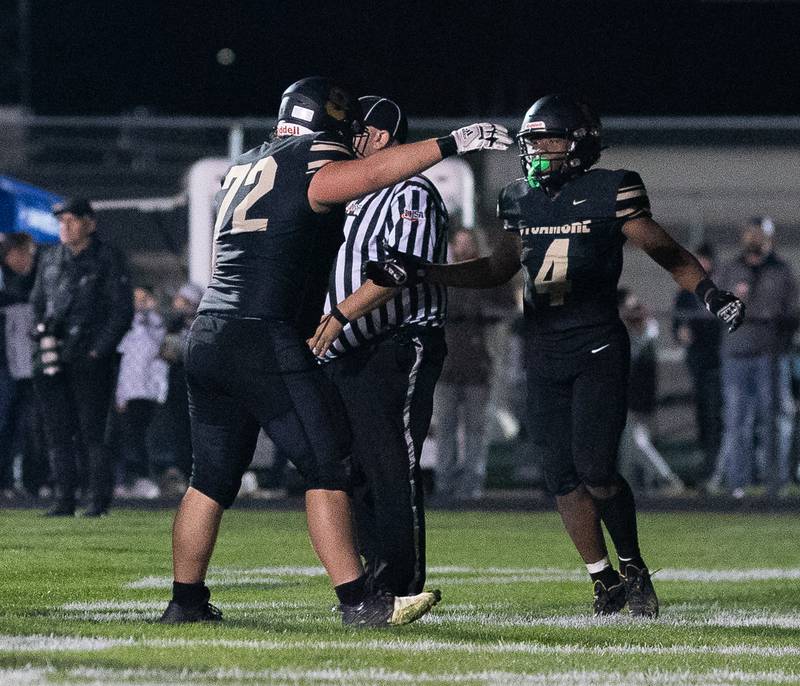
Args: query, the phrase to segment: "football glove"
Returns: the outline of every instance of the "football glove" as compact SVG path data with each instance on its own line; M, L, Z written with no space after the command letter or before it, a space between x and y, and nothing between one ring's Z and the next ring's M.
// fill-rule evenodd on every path
M403 286L407 287L418 283L424 276L424 268L418 260L403 254L395 252L393 256L381 261L368 260L362 264L362 278L371 280L377 285L390 288Z
M457 152L460 155L470 152L486 149L495 150L506 150L513 142L505 127L490 123L478 123L462 127L451 132L450 136L455 140Z
M714 288L707 292L704 299L707 310L728 325L728 331L732 332L738 328L744 320L745 314L745 304L731 292Z

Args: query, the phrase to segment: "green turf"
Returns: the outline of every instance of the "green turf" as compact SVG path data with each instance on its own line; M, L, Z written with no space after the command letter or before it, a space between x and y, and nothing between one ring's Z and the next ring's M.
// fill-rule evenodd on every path
M591 589L556 514L431 512L428 517L429 585L441 587L444 601L419 623L390 630L345 631L330 608L336 600L310 549L302 513L234 511L227 513L212 567L213 600L226 613L220 626L160 626L153 622L168 599L170 570L169 533L172 513L116 511L101 520L51 520L29 511L0 512L0 684L285 684L298 685L479 684L745 684L800 683L800 518L791 516L696 514L650 514L639 517L644 552L652 569L664 568L655 578L663 613L658 621L636 621L624 616L607 622L590 618ZM731 573L764 569L775 578L742 580ZM723 574L705 581L687 581L703 569ZM68 642L79 637L105 639L89 645Z

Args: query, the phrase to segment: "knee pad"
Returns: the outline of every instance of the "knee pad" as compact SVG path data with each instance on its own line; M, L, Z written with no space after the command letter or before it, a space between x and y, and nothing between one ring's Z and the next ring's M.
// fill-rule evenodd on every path
M621 492L627 483L618 474L614 474L612 478L599 481L590 482L587 480L583 480L587 490L594 499L599 500L607 500L613 498Z
M303 479L305 491L316 489L340 491L344 491L351 495L353 488L353 466L351 453L347 452L343 455L333 459L318 460L290 459Z
M190 486L216 502L224 509L229 509L235 500L241 485L241 475L233 481L222 482L218 479L205 478L193 471L190 481Z
M572 492L581 486L582 482L576 475L552 474L545 473L545 487L547 492L552 496L565 496Z

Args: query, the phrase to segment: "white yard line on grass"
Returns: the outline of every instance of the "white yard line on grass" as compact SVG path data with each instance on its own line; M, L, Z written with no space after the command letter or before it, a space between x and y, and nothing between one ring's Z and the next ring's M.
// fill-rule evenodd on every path
M324 576L327 572L321 567L280 566L280 567L236 568L212 568L208 574L208 582L229 585L247 585L254 584L277 585L285 583L285 577L311 577ZM124 585L128 588L138 589L155 588L172 588L172 577L148 576Z
M532 626L572 629L594 629L605 626L630 627L638 631L642 626L642 621L627 614L623 614L599 618L587 614L581 615L560 615L542 616L475 610L457 611L444 606L440 611L427 615L424 622L442 625L461 623L499 628L534 627ZM682 615L671 608L665 608L658 620L648 620L647 625L659 625L692 628L748 628L752 627L790 629L800 629L800 614L772 613L768 611L722 610L700 614Z
M687 656L691 655L750 656L769 658L800 657L800 646L774 646L745 643L726 645L610 645L588 646L577 644L547 644L539 642L492 642L480 643L421 639L411 640L388 638L384 640L366 639L319 641L286 639L282 640L207 639L149 639L30 635L0 635L0 652L55 652L100 651L123 647L170 649L217 648L264 651L297 650L337 651L358 650L419 653L441 652L445 651L478 655L498 654L617 656Z
M509 604L496 604L485 607L471 603L463 604L445 605L435 612L426 616L422 622L443 625L462 623L496 628L543 627L574 629L592 629L604 626L630 627L636 630L641 629L641 621L624 614L600 618L596 618L588 614L544 616L514 611L514 606ZM788 629L800 629L800 613L778 613L765 610L725 609L716 605L683 604L665 607L660 617L647 623L676 627L699 628L749 628L754 627ZM73 602L60 606L54 613L70 620L106 622L155 620L165 608L165 602L139 601L97 601L93 602ZM259 602L219 603L223 611L241 612L270 610L299 611L314 615L315 620L328 615L326 606L314 602L273 601Z
M284 668L253 671L234 669L220 669L205 671L145 669L111 669L96 667L84 667L67 670L61 673L52 668L27 668L0 670L0 684L13 684L17 686L40 686L57 683L63 684L62 675L69 679L74 679L83 686L162 686L191 683L195 686L225 683L320 684L348 686L397 686L401 684L452 684L490 686L607 686L722 686L736 684L797 684L800 674L777 671L748 672L733 670L712 670L705 672L648 670L626 672L576 671L527 674L499 671L466 672L442 674L400 672L377 668L352 670L331 668L327 669Z
M105 601L73 602L62 605L60 609L66 611L122 611L126 610L145 611L154 611L163 610L166 606L166 601ZM257 601L253 602L239 602L225 603L225 608L238 610L259 609L281 609L320 608L320 604L307 601L298 602L292 601Z
M153 621L158 618L166 607L166 601L98 601L96 602L78 602L68 603L60 607L54 614L64 619L75 621L110 622L141 621ZM308 613L309 611L324 612L326 607L319 603L284 601L268 601L266 602L237 602L224 604L224 609L241 613L251 611L280 610L284 612L293 610Z
M446 566L429 568L430 581L449 585L466 584L496 584L529 583L552 581L586 581L585 569L562 569L546 567L516 568L487 568ZM656 577L657 581L683 581L712 583L762 581L787 581L800 580L800 568L756 568L711 570L688 568L666 568L658 571ZM209 572L208 580L211 584L232 586L243 585L282 585L286 578L324 576L323 567L262 567L249 569L237 568L216 568ZM124 584L127 589L171 588L172 579L165 576L149 576Z

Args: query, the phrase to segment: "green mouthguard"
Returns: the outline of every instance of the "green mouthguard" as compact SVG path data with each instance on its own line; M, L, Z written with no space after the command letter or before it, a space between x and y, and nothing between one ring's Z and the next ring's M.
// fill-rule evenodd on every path
M539 188L541 185L535 174L540 174L549 171L551 168L551 164L549 160L541 158L535 158L531 163L527 177L527 182L531 188Z

